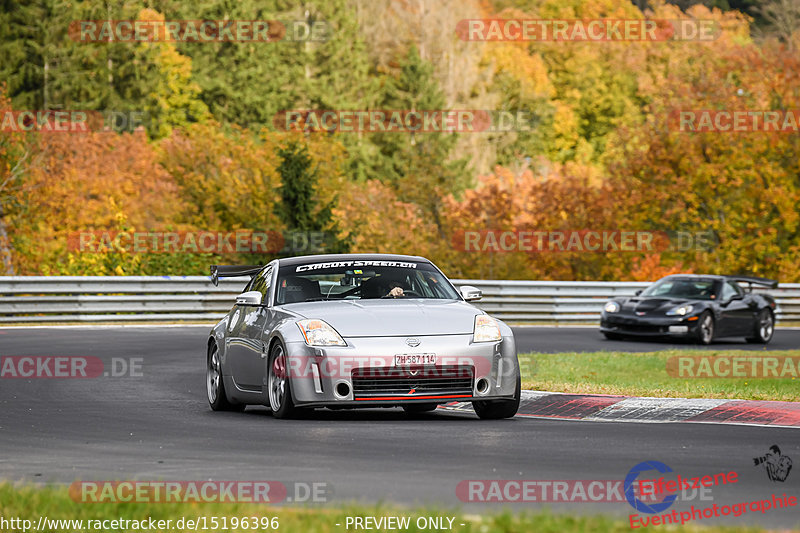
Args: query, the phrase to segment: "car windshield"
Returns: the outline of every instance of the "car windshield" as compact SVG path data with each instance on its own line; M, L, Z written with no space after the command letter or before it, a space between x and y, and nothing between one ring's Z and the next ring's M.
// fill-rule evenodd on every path
M642 292L641 296L661 296L675 298L703 300L711 300L716 298L715 280L691 279L671 279L667 278L658 281Z
M279 269L276 300L278 304L314 301L407 298L448 299L460 299L458 293L439 271L431 263L417 262L367 260L344 260L346 261L316 262L283 266Z

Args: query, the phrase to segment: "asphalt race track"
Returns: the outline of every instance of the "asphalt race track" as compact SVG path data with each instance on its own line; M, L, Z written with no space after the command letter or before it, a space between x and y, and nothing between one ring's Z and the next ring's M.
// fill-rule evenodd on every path
M796 467L784 483L773 482L752 461L774 444L800 465L800 432L795 429L729 425L608 423L521 418L499 421L480 421L472 414L438 412L409 418L400 410L337 411L319 410L304 420L275 420L265 408L251 407L243 413L213 413L207 406L204 387L206 328L190 327L130 328L0 329L0 356L91 356L101 358L106 372L113 367L112 357L141 363L141 375L87 379L0 379L0 467L3 479L66 483L83 480L276 480L286 482L327 482L332 488L332 502L362 501L447 506L479 512L509 504L461 502L455 490L461 480L523 479L528 480L622 480L633 466L645 460L662 461L683 477L738 471L738 483L713 489L713 501L678 502L673 509L739 503L779 495L800 496L800 468ZM612 349L644 350L672 346L604 341L595 330L584 328L519 328L521 350L551 351ZM797 507L787 510L748 513L738 518L703 520L704 524L740 522L775 527L796 527L800 521ZM634 510L625 502L607 503L563 503L547 505L571 512L603 511L625 518ZM800 331L778 330L772 349L800 346ZM540 503L514 504L513 509L537 509ZM724 344L726 348L754 348L739 342Z

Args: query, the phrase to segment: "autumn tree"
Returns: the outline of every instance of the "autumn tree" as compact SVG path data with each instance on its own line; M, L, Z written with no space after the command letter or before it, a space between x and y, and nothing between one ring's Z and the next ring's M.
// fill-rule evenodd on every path
M281 185L279 189L280 203L276 204L276 211L290 232L300 232L304 234L328 232L323 244L326 252L339 253L346 251L346 243L338 239L340 232L333 219L332 210L336 199L321 200L317 190L318 173L316 165L309 154L308 148L296 138L290 138L288 142L281 146L278 151L280 162L277 171L281 178Z
M38 158L38 152L35 135L16 131L6 131L3 127L0 131L0 262L4 273L11 275L15 274L14 259L14 252L8 228L10 219L13 215L24 204L24 197L31 184L26 180L28 171ZM0 83L0 111L11 109L10 99L6 96L6 83Z
M375 175L391 186L401 201L413 203L420 206L424 213L440 228L441 201L446 194L463 190L470 180L466 168L466 161L455 158L452 152L456 138L455 134L444 131L435 131L426 133L392 132L375 134L375 139L382 157L376 161ZM400 65L400 72L387 83L382 102L382 108L392 110L423 111L446 110L444 97L432 76L432 65L421 59L416 48L411 47Z
M11 241L17 253L16 262L22 274L135 274L150 271L148 255L117 250L107 253L92 253L91 248L81 251L77 244L80 232L132 230L141 231L183 228L173 223L185 207L178 195L176 185L160 165L156 154L148 143L144 133L120 134L99 132L76 134L57 133L41 134L41 162L30 170L29 185L23 204L13 214Z

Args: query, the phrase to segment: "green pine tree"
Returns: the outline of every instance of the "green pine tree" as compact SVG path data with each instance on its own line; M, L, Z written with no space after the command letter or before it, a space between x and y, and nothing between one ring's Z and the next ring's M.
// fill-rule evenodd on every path
M324 248L327 253L341 253L347 251L347 243L335 237L340 231L333 220L332 211L335 199L327 203L321 203L316 193L317 174L306 146L298 141L292 141L277 151L281 161L277 169L281 177L282 184L279 188L281 203L276 205L276 213L285 224L289 233L300 232L308 236L314 232L325 233Z
M392 185L400 200L417 204L441 230L440 215L442 198L450 193L459 194L471 181L465 160L453 158L453 149L457 139L454 133L436 131L427 133L406 133L396 132L375 134L374 138L382 156L377 160L375 172L381 180ZM398 75L389 79L384 88L381 108L389 110L418 111L431 111L446 110L445 99L433 76L433 65L421 59L416 48L412 46L401 63Z
M255 42L218 42L178 43L178 50L193 59L193 78L201 88L200 97L217 120L243 126L256 132L265 127L271 127L274 118L280 110L293 109L300 97L302 89L302 44L289 41ZM203 0L196 2L175 5L170 2L163 2L174 7L172 12L164 11L168 18L178 18L212 20L282 20L289 6L287 2L279 0Z

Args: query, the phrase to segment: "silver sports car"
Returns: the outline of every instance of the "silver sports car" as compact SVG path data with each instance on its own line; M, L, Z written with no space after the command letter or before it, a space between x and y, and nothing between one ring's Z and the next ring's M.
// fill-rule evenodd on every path
M492 419L512 417L518 410L520 395L520 371L512 329L467 302L481 299L481 291L468 285L456 289L437 267L423 257L381 254L350 254L346 255L322 255L277 259L264 266L212 266L212 281L216 284L221 276L252 276L232 309L211 331L207 352L207 394L212 410L242 410L249 404L269 406L276 418L288 418L305 408L403 407L406 411L418 413L435 409L439 404L456 401L471 402L479 418Z

